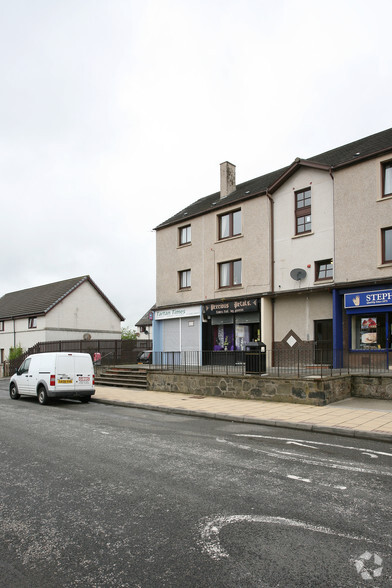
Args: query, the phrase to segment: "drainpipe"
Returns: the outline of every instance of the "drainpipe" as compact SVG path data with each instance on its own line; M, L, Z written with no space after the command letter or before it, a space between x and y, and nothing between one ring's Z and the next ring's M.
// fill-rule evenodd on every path
M267 188L266 194L269 200L270 204L270 279L271 289L272 295L274 292L274 201ZM273 354L275 335L275 298L271 296L272 310L271 324L272 354L272 365L274 365L274 352Z
M15 317L12 317L13 321L13 346L15 350L16 344L16 339L15 322Z
M274 202L272 197L267 190L266 193L270 203L270 275L271 291L274 292Z
M336 323L339 315L336 312L335 298L335 294L336 290L334 289L332 294L333 298L333 323L332 327L333 333L332 332L333 348L333 368L337 368L337 333L341 331L342 327L341 323L344 317L340 316L340 323L338 326ZM335 191L334 178L332 166L329 171L330 176L332 180L333 198L333 279L335 283L336 252L336 232L335 209ZM339 300L339 297L336 292L336 300ZM343 349L342 352L343 355Z

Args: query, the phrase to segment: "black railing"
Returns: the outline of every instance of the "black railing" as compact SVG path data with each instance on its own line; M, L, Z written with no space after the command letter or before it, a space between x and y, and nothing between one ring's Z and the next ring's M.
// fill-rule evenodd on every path
M282 350L278 349L268 350L264 353L257 351L179 351L153 352L151 368L163 372L201 373L212 374L267 375L278 377L292 376L299 377L305 377L309 376L320 377L349 374L368 375L392 374L389 368L390 355L392 360L392 354L385 350L350 351L307 348L303 349Z
M289 349L272 349L262 353L257 350L247 351L179 351L153 352L151 369L164 372L198 373L209 374L268 375L276 377L322 377L347 374L370 375L383 375L392 374L389 367L392 362L392 350L368 350L354 351L322 349L310 346L305 348ZM14 373L27 355L51 351L86 352L92 354L101 353L101 366L128 364L136 364L140 353L152 347L151 341L129 341L99 340L79 341L63 341L39 343L19 358L10 363L10 374Z

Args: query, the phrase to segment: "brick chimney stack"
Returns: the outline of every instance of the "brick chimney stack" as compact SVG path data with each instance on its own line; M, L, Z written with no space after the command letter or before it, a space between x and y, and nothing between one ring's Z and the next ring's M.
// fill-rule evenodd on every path
M220 164L220 199L224 198L236 190L236 173L235 175L236 166L226 161L226 162Z

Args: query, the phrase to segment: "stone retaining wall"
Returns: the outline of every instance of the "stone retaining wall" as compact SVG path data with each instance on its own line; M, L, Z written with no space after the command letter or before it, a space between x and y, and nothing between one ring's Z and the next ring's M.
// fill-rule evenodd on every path
M211 375L170 373L155 372L151 370L147 374L147 381L148 389L157 391L174 392L188 394L225 397L230 398L255 399L307 404L322 406L351 396L351 376L344 376L325 378L274 378L262 376Z
M364 376L351 376L352 382L351 391L351 395L357 397L380 399L392 400L392 376L380 376L376 377Z
M209 375L194 374L166 373L155 372L151 370L147 374L148 388L151 390L232 398L255 399L308 404L320 406L351 397L357 397L392 400L392 376L380 376L376 377L349 375L320 378L314 377L302 378L275 378L263 376Z

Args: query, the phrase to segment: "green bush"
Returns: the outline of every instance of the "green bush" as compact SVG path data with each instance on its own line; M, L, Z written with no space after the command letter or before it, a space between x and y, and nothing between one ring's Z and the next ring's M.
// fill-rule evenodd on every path
M12 361L20 357L23 353L24 352L20 344L16 347L11 347L9 351L8 361Z

